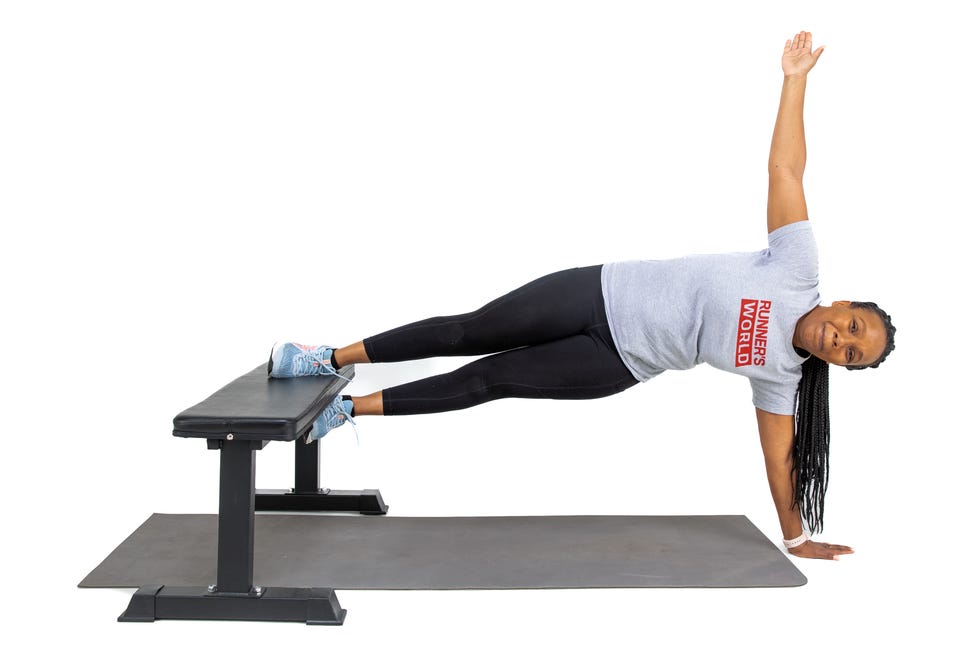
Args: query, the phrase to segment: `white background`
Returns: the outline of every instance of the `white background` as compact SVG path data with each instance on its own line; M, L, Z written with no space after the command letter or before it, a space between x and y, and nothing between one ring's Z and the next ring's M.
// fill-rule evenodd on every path
M975 585L976 426L973 363L978 328L973 288L977 128L975 31L958 3L844 2L194 2L4 2L0 22L0 182L4 362L2 429L5 636L139 650L324 647L339 651L647 648L651 647L851 650L869 644L963 650L974 611L952 593ZM765 248L766 161L780 93L782 43L803 28L826 50L807 82L807 203L820 248L823 299L873 299L894 316L898 348L878 371L832 371L833 448L824 540L852 545L858 553L838 563L792 559L810 581L796 589L405 592L339 591L348 624L334 630L287 624L161 622L154 625L117 624L131 591L77 589L74 585L153 512L216 512L218 456L199 442L170 437L171 417L262 361L277 338L343 345L409 321L470 310L546 272L615 260ZM380 488L394 515L633 514L745 514L778 544L780 533L768 492L747 382L705 367L668 374L609 399L581 402L506 400L443 415L359 419L360 447L348 427L332 433L324 445L324 484L334 488ZM359 367L351 392L359 394L455 368L466 358ZM282 487L290 483L292 447L272 445L259 454L258 487Z

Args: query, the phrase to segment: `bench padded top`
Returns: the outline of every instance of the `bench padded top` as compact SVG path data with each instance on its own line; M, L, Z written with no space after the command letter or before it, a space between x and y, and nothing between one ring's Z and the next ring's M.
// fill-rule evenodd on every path
M173 435L181 437L224 438L231 432L236 439L253 440L273 440L292 441L304 435L318 416L348 382L333 375L284 379L268 378L267 363L263 364L228 384L203 401L183 411L175 417ZM355 366L348 366L338 371L345 376L353 379Z

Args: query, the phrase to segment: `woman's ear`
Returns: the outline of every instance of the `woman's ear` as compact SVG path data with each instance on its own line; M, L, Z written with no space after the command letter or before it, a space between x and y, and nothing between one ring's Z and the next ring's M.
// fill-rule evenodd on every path
M846 305L849 306L852 302L848 300L838 300L832 302L832 306Z

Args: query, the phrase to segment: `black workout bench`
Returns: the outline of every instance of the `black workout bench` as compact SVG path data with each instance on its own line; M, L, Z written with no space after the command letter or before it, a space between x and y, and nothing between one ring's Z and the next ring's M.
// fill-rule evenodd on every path
M341 608L334 589L257 587L253 583L254 525L255 511L342 511L373 515L385 515L388 509L378 490L349 491L320 489L319 473L319 441L304 443L313 422L348 382L336 376L327 376L274 379L267 377L267 364L262 364L174 418L174 436L206 439L208 448L220 450L220 482L218 524L217 580L208 587L176 587L149 585L139 587L119 621L151 622L157 619L184 619L288 621L336 625L343 624L347 611ZM255 490L256 451L264 448L269 441L295 441L295 487L290 490ZM353 378L353 365L338 370L344 377Z

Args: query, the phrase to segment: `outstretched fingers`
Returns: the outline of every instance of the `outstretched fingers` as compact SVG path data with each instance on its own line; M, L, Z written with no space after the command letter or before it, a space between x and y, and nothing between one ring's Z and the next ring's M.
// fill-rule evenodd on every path
M849 546L830 544L808 540L798 547L790 550L791 553L800 557L812 558L830 560L839 560L839 555L853 554L854 550Z
M808 51L813 47L813 32L801 32L793 37L793 50L802 50L804 49Z
M812 32L801 31L795 35L793 39L788 39L784 47L784 53L788 53L791 50L797 50L803 48L810 50L812 47Z
M840 555L849 554L853 554L854 550L848 546L820 543L822 551L828 559L838 560Z
M823 47L818 48L814 53L812 49L812 32L800 31L793 38L786 41L784 47L784 52L782 56L782 64L783 72L787 75L806 75L813 68L823 51Z

